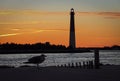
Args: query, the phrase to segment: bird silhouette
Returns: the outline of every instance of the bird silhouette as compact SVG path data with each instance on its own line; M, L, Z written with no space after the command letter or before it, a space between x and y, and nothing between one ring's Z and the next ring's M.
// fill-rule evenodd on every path
M46 55L42 54L43 55L33 57L29 59L28 58L28 62L24 62L24 63L29 64L36 64L39 69L39 64L43 62L44 62Z

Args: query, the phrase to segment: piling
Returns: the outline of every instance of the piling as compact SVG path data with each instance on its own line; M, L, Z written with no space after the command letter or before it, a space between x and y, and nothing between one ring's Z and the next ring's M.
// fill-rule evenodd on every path
M94 61L95 65L95 69L99 69L100 68L99 65L100 67L99 58L99 50L94 50L94 59L95 57Z

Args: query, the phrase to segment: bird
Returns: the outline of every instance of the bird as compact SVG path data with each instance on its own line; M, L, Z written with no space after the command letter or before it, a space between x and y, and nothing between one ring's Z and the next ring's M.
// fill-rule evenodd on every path
M23 63L27 64L36 64L39 69L39 64L45 61L45 59L46 55L42 54L43 55L33 57L27 60L29 61Z

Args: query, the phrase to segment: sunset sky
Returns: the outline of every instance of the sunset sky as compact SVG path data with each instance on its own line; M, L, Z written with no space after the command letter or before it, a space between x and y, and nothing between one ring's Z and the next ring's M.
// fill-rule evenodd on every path
M68 46L69 45L69 41L70 15L70 9L73 8L75 9L75 19L76 39L76 46L79 47L88 47L105 46L120 45L120 0L0 0L0 43L12 42L17 43L35 43L40 42L44 43L45 42L49 42L52 44L60 44Z

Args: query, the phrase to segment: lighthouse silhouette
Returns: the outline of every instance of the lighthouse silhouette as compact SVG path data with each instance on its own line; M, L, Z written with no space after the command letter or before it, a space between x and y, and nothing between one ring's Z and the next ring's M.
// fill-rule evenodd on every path
M73 8L71 8L70 15L70 35L69 42L69 46L71 49L75 49L76 48L75 35L75 22L74 17L75 13Z

